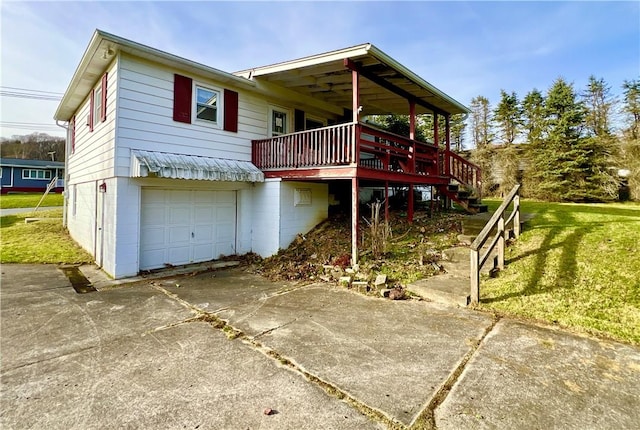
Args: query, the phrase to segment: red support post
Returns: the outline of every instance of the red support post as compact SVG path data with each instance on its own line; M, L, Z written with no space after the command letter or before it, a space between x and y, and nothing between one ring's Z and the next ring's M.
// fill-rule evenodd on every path
M446 157L445 172L448 177L451 173L450 170L449 155L451 150L450 145L450 114L446 113L448 114L445 114L445 131L446 153Z
M409 133L409 137L412 141L412 145L411 148L412 154L409 155L410 159L410 168L411 173L415 173L416 161L415 156L416 158L415 126L416 127L415 100L409 100L409 124L410 128Z
M357 264L358 260L358 238L359 216L359 204L358 185L358 181L357 177L352 177L352 234L352 239L351 243L352 251L352 260L351 262L352 266Z
M438 149L438 153L440 153L439 140L438 116L438 115L435 111L433 114L433 123L434 128L433 130L434 140L434 144ZM440 162L438 162L437 165L437 174L440 175L443 173L440 170Z

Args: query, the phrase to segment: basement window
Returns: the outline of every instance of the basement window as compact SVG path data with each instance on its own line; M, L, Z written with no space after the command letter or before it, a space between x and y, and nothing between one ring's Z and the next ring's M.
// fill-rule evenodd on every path
M307 206L311 205L312 201L312 194L311 189L305 188L304 189L300 188L296 188L294 194L294 206Z

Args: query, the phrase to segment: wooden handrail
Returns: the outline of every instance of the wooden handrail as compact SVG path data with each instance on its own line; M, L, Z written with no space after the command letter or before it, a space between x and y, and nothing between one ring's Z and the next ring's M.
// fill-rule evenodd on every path
M495 268L500 270L504 269L505 233L505 227L509 222L513 222L513 231L516 238L520 236L520 210L519 193L520 185L518 184L513 188L471 245L470 256L470 292L472 304L478 304L480 299L480 271L488 259L493 250L497 245L498 251L497 261ZM497 232L484 254L480 255L480 251L488 240L491 232L497 225ZM505 211L513 201L513 211L505 222Z
M475 191L476 196L480 199L482 198L482 183L481 168L477 165L451 151L443 151L446 153L445 160L445 170L448 168L450 176L459 182L471 188Z

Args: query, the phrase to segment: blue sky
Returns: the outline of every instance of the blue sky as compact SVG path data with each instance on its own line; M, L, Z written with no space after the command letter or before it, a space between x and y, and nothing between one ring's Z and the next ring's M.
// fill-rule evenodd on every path
M499 100L500 90L516 91L520 99L534 87L545 92L555 79L562 76L582 91L590 74L604 78L617 94L624 79L640 78L640 2L255 2L22 2L2 1L0 5L1 23L0 86L57 93L64 93L93 32L96 28L229 72L291 59L368 42L372 43L440 89L467 105L474 96L485 95L493 105ZM58 102L1 96L0 101L1 137L40 131L61 136L52 119ZM14 128L15 123L39 124L30 128Z

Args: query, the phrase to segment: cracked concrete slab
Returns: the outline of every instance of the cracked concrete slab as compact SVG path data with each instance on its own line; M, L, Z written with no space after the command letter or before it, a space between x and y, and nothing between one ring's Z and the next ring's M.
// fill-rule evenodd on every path
M290 370L277 366L274 361L237 341L230 341L221 332L202 322L194 322L147 334L118 339L90 350L82 350L3 373L1 393L3 408L1 416L3 428L79 428L86 429L109 428L211 428L312 429L323 428L346 429L357 428L368 429L383 428L342 402L328 396L321 389ZM271 415L263 414L267 407L277 412Z
M1 306L2 334L0 341L3 368L10 368L67 354L76 350L98 347L103 343L116 338L140 333L187 318L194 317L194 313L160 292L143 285L106 291L101 293L77 294L68 282L65 288L48 289L34 288L36 284L46 285L42 273L48 273L49 283L60 284L61 272L51 265L46 271L40 267L34 280L21 271L25 269L16 265L9 270L5 264L3 271L16 269L16 273L2 278ZM20 280L30 279L27 288L23 290Z
M435 412L437 429L479 428L530 429L611 429L636 428L640 422L640 350L623 344L587 338L553 329L502 319L486 337L444 402Z
M152 281L153 284L165 289L205 312L217 312L229 308L248 304L252 306L258 305L264 300L284 290L295 288L294 284L270 282L260 276L250 273L244 268L231 269L208 272L193 276L174 277Z
M343 401L328 395L321 387L239 340L231 341L222 332L203 322L182 323L196 314L176 300L148 285L138 285L79 295L69 286L53 290L47 288L47 279L56 286L61 279L54 266L31 267L31 271L19 266L3 265L1 315L2 321L1 405L0 428L278 428L304 429L327 428L384 428ZM267 407L277 412L271 416L263 413Z
M79 428L116 427L155 428L175 427L224 428L380 428L384 425L372 421L360 412L372 408L401 423L410 424L428 407L437 406L434 419L438 428L633 428L640 419L640 350L631 346L582 337L557 330L506 320L495 323L492 315L428 302L382 300L324 284L306 286L270 282L242 268L155 280L78 296L54 266L3 266L0 311L2 328L1 399L0 425L7 427ZM193 318L202 311L212 313L246 334L249 340L227 340L222 331ZM341 401L315 377L351 397L354 403ZM274 415L263 415L265 407L279 411ZM296 371L280 362L280 357L289 360Z
M293 362L303 370L335 386L364 404L382 412L390 418L406 425L414 421L492 323L491 317L480 313L466 312L427 302L399 302L367 297L342 289L332 289L324 285L307 287L269 298L257 309L246 308L232 309L219 313L232 325Z

